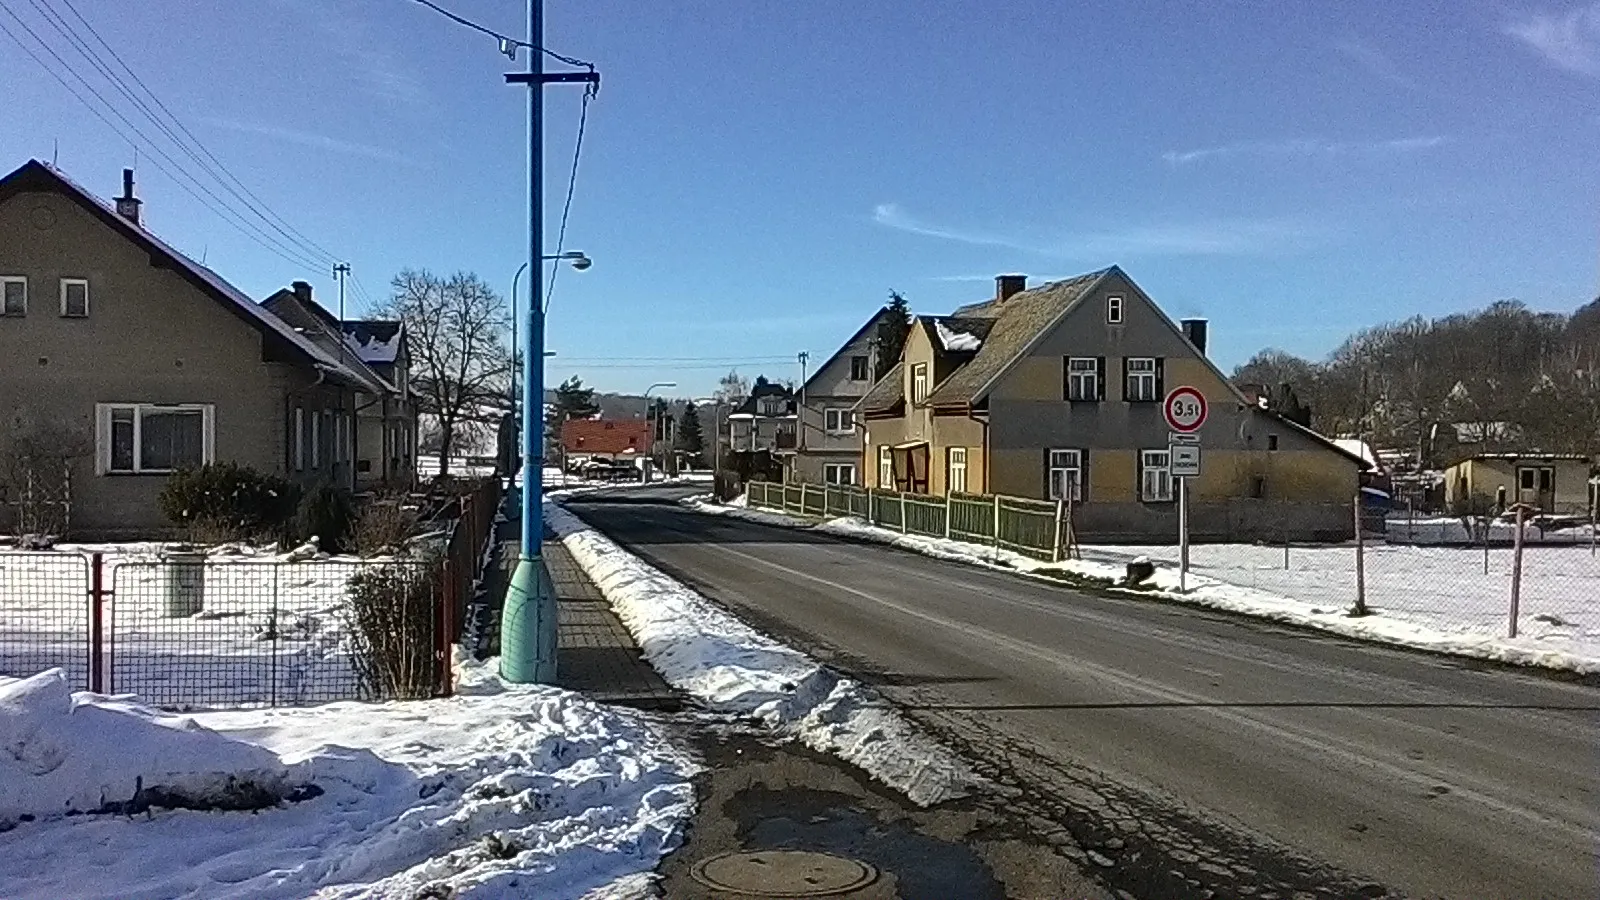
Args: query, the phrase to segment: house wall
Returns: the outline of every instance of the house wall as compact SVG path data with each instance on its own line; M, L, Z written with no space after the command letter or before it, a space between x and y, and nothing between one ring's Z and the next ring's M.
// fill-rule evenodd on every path
M1578 460L1543 461L1536 459L1522 461L1511 459L1470 459L1445 470L1446 505L1454 505L1465 495L1479 495L1491 501L1495 499L1500 488L1505 488L1508 504L1519 501L1517 472L1520 468L1549 466L1555 468L1554 505L1550 512L1572 514L1587 512L1589 501L1589 463Z
M808 381L799 410L799 426L802 434L801 449L792 460L791 479L811 483L823 483L826 464L847 463L857 465L858 479L862 472L860 465L862 423L856 422L854 430L840 434L829 433L826 429L825 410L829 408L851 409L871 390L871 344L875 337L875 326L880 317L875 315L862 329L842 346ZM852 358L856 356L867 358L869 379L852 380Z
M76 534L110 536L148 534L168 526L156 506L164 475L95 475L95 405L102 402L214 404L215 457L278 473L286 470L285 395L307 377L288 364L263 362L261 334L168 269L153 267L149 256L65 197L52 193L21 193L0 205L0 274L28 276L29 312L24 318L0 318L0 416L6 434L18 435L49 426L82 445L85 452L72 466L72 524ZM88 318L60 318L58 286L61 277L83 277L91 282ZM10 524L10 506L0 513L0 528Z

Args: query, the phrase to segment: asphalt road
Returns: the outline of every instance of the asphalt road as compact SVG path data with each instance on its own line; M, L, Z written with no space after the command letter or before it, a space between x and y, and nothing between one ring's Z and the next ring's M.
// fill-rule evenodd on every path
M624 496L581 498L571 509L649 562L689 582L736 613L876 685L936 733L963 748L1000 782L1017 786L1016 812L1040 823L1061 821L1108 871L1109 881L1140 897L1195 896L1380 896L1384 888L1405 896L1521 900L1600 897L1600 687L1367 645L1154 601L1103 596L810 532L694 513L635 491Z

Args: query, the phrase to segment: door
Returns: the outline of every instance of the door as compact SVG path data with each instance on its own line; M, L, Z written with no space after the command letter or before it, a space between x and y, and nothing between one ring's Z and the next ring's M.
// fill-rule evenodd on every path
M1524 466L1517 469L1518 489L1518 502L1535 506L1542 511L1548 512L1554 509L1555 498L1554 493L1555 471L1553 466Z

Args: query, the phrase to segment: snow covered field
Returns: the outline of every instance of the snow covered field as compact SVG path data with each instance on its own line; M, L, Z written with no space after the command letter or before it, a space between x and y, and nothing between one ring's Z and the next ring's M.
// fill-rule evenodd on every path
M88 552L105 553L104 585L114 592L104 607L104 639L110 690L135 693L155 705L220 706L319 702L358 696L356 677L342 640L344 625L340 612L350 577L372 564L351 558L287 561L268 553L211 554L205 566L200 611L169 616L168 595L179 572L160 561L158 544L67 546L44 553L0 552L0 675L24 675L60 666L73 688L87 688L91 572Z
M593 704L574 694L550 687L505 685L494 675L498 660L461 664L462 696L440 700L377 704L339 703L314 708L216 712L179 717L154 711L131 698L72 693L59 671L20 680L0 678L0 803L0 890L8 900L161 900L177 897L264 900L447 897L468 900L638 897L648 890L658 859L680 843L683 826L693 807L693 762L666 740L659 726L645 714ZM290 797L255 813L142 808L141 798L203 807L249 794ZM118 814L67 815L133 802Z
M1492 660L1586 672L1600 672L1600 561L1585 547L1534 547L1525 549L1518 637L1508 638L1511 550L1491 548L1489 574L1484 575L1482 550L1368 544L1365 554L1366 597L1375 614L1360 618L1346 616L1356 597L1354 546L1290 547L1288 569L1284 568L1284 548L1252 545L1193 545L1188 591L1178 591L1177 547L1119 546L1083 547L1082 559L1050 564L987 546L902 534L843 517L814 524L817 530L894 545L942 558L1045 575L1051 570L1110 581L1123 580L1127 563L1143 556L1160 564L1151 591L1167 599L1313 627L1343 635ZM780 513L718 505L697 498L686 504L699 511L794 527L812 524Z

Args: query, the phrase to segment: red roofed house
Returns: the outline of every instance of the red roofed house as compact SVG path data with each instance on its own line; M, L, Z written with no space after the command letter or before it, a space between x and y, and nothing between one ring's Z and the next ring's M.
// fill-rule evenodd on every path
M649 452L650 424L644 420L572 419L562 423L561 444L566 456L605 457L620 459L642 458Z

